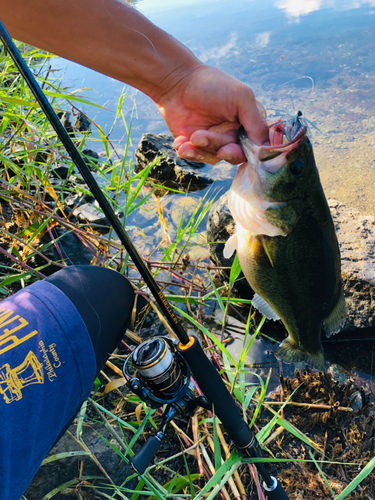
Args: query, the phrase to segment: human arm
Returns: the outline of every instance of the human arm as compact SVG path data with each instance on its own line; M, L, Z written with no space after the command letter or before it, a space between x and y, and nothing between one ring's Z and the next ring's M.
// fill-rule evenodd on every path
M143 15L121 0L13 0L1 0L0 18L13 37L88 67L133 86L152 98L157 105L173 135L177 138L176 146L180 155L194 160L215 163L226 153L232 156L231 163L238 163L245 159L237 142L237 128L242 124L254 142L261 143L267 140L267 128L257 109L252 91L244 84L224 73L203 64L182 44L146 19ZM199 141L202 137L209 140L208 146L199 147Z

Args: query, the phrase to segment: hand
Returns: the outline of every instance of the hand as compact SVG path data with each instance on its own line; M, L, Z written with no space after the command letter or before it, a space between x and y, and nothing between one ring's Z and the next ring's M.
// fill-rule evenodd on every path
M193 161L199 161L212 164L216 164L223 159L233 164L238 164L246 160L238 141L238 130L241 124L245 129L249 138L256 144L261 145L269 140L264 108L257 102L251 89L246 85L232 77L210 66L199 64L186 75L166 94L159 99L155 99L159 109L175 139L174 145L180 157Z

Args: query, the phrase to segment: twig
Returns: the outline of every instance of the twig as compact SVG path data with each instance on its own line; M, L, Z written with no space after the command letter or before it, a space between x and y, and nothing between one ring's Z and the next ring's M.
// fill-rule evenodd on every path
M200 443L200 447L202 452L202 454L212 474L214 475L216 471L211 461L205 448L202 443ZM221 492L225 500L230 500L230 497L226 488L224 486L221 488Z
M106 366L110 368L119 376L124 378L124 376L121 370L115 365L110 361L108 359L105 364L106 364Z
M268 405L289 405L302 407L306 409L313 408L327 410L338 410L348 412L353 412L353 408L349 407L340 407L332 405L315 404L309 403L301 403L290 401L286 402L272 401L265 401L267 402L263 402L263 404Z
M191 445L193 444L193 440L187 436L187 434L172 420L170 423L171 425L180 436L187 446Z
M240 494L234 481L232 477L231 476L228 480L228 484L231 489L235 499L240 500ZM207 431L207 440L210 446L212 452L215 453L215 448L213 440ZM224 460L220 454L221 463L223 464Z
M177 338L175 333L172 329L168 322L166 321L164 317L159 310L156 305L156 304L155 300L150 300L149 304L156 313L159 319L168 332L171 337L176 339Z
M230 455L230 451L227 443L221 429L220 425L216 422L216 427L218 436L224 451L226 459L229 459ZM246 494L246 492L242 482L239 474L236 470L233 475L234 479L236 483L241 496L241 500L245 500L247 499Z
M197 445L199 442L198 418L196 413L195 413L192 418L192 430L194 441ZM197 446L196 449L196 457L198 465L199 473L202 477L204 473L202 463L202 459L199 446Z
M262 489L260 483L258 474L256 469L254 465L252 464L248 464L250 471L253 477L254 481L256 485L258 496L258 500L266 500Z
M8 257L11 260L15 262L19 265L28 270L33 272L43 279L47 277L46 276L38 271L35 270L31 267L21 261L12 255L4 249L1 246L0 249L0 253L2 253Z
M67 432L69 436L81 446L88 454L88 455L94 462L112 485L116 487L115 483L113 482L111 478L101 464L95 455L91 452L87 446L82 440L78 439L68 430Z

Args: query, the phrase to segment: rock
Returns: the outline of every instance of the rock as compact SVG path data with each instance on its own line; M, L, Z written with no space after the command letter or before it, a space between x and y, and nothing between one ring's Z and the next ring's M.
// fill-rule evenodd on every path
M79 455L50 462L41 467L26 492L24 497L30 500L39 500L56 488L65 483L72 483L66 485L65 493L58 493L53 496L54 500L63 500L72 496L67 496L71 490L74 498L77 498L73 491L79 482L78 478L81 463L84 461L82 475L98 478L87 480L99 491L107 495L110 490L109 482L91 458L84 455ZM135 473L132 469L98 434L99 433L110 442L114 439L107 429L102 425L91 426L84 425L82 439L87 446L94 454L100 464L116 485L120 485L131 475ZM82 447L66 432L49 453L48 457L61 453L78 452L83 452ZM138 481L137 477L127 483L127 487L134 488ZM76 434L76 426L72 425L68 430L74 437ZM119 447L118 442L113 442L114 447ZM102 495L96 496L94 498L102 498ZM129 432L128 440L132 437Z
M90 225L94 229L99 232L104 233L108 232L110 224L107 218L102 211L93 204L87 203L82 205L81 205L74 210L74 214L80 222L86 223ZM123 217L121 212L118 216Z
M71 113L67 111L61 111L57 113L58 117L60 120L65 129L71 136L71 137L75 137L75 135L72 122L71 121Z
M83 158L86 164L90 169L92 171L96 172L97 170L94 165L98 165L99 161L99 154L96 152L90 149L84 149L83 151L82 149Z
M60 227L57 227L52 230L54 237L59 240L56 242L67 265L89 265L94 256L90 251L75 234ZM46 257L53 261L61 263L61 257L53 244L51 246L51 238L48 232L40 239L40 246L38 250L42 252ZM34 267L44 266L47 262L37 254L27 262ZM44 275L48 276L62 268L53 264L41 270ZM42 246L49 244L48 248L43 249Z
M342 275L347 308L347 320L342 331L349 331L373 328L375 324L375 217L363 214L357 210L350 208L335 200L329 200L329 204L336 229L341 253ZM234 231L234 222L227 206L228 194L224 194L211 208L208 216L207 229L207 242L226 241ZM225 266L231 266L234 257L224 260L223 253L224 243L214 243L209 245L211 259L218 267ZM237 288L243 298L252 297L252 290L246 281L242 280ZM225 281L229 281L229 271L219 270L220 277Z
M170 187L192 191L202 189L213 183L212 179L200 173L197 173L197 169L203 168L206 164L191 162L180 158L173 147L173 137L166 134L155 135L149 133L143 135L140 143L136 152L136 172L143 170L159 157L165 155L151 170L149 176L153 179L157 180L160 184Z
M64 204L68 206L69 207L74 207L75 205L79 205L83 203L87 203L93 201L94 201L94 197L90 194L83 193L79 192L79 193L69 195L65 200Z
M78 130L80 132L89 132L91 128L91 122L85 114L80 111L79 111L76 117L74 125L74 129Z
M87 223L91 225L103 225L108 226L109 224L108 220L104 214L96 207L92 204L88 203L85 203L74 210L74 214L80 222Z
M49 176L60 179L67 179L69 170L69 167L65 165L61 165L58 167L50 170Z
M375 324L375 217L364 214L357 210L350 208L335 200L329 200L329 204L337 232L340 247L343 279L348 315L345 330L373 328Z

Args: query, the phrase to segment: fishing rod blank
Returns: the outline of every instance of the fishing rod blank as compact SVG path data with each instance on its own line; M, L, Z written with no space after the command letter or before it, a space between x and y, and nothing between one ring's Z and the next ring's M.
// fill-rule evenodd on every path
M240 411L218 372L205 354L198 340L194 337L189 337L176 316L161 290L141 258L121 223L59 119L18 50L1 21L0 22L0 38L21 74L29 86L32 92L68 153L84 179L88 186L144 280L158 304L164 315L180 342L178 349L189 365L196 381L203 393L212 404L218 417L235 445L244 456L257 458L261 456L259 445L253 433L241 416ZM254 463L264 482L263 484L269 500L290 500L278 481L268 473L263 463Z

